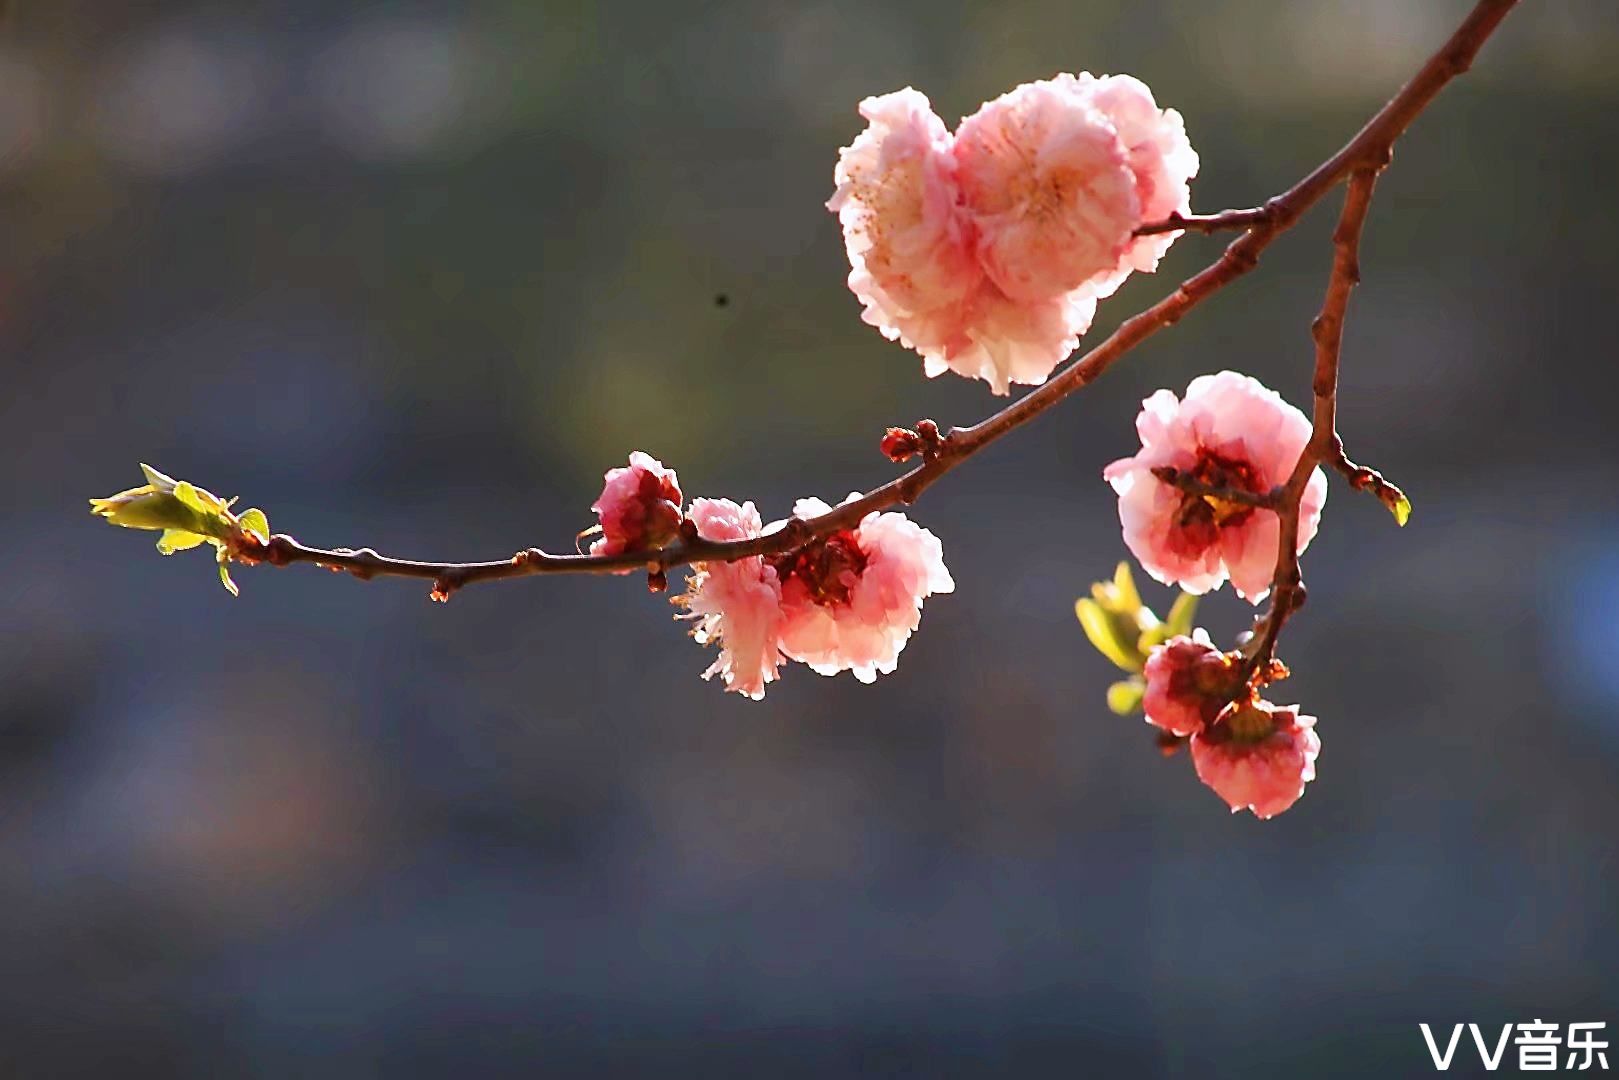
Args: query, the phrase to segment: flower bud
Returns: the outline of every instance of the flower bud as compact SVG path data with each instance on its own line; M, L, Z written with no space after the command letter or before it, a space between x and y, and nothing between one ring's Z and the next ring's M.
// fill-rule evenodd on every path
M1174 735L1190 736L1210 725L1236 694L1241 665L1238 655L1222 652L1213 646L1206 632L1199 627L1191 636L1178 636L1152 649L1144 668L1146 687L1143 705L1147 721Z
M896 427L889 427L880 441L880 451L894 463L902 463L922 452L922 441L917 433L908 429Z
M594 555L614 555L629 551L654 550L666 546L678 535L682 517L682 495L675 470L664 468L659 461L640 451L630 453L628 466L609 470L605 475L604 490L591 509L599 515L602 538L592 544L590 553Z

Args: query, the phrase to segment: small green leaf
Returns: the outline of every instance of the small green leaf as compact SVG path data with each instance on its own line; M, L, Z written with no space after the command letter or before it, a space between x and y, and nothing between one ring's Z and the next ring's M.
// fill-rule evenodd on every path
M118 493L108 498L90 500L91 512L112 524L129 528L155 530L174 529L196 532L204 531L204 517L171 494L154 490L150 485Z
M262 544L268 544L270 536L267 517L263 511L257 508L251 508L237 517L238 527L254 536Z
M1145 684L1138 676L1112 683L1107 692L1107 704L1111 711L1121 716L1130 715L1139 709L1145 693Z
M185 550L198 546L207 541L207 537L186 530L174 529L166 529L161 534L156 545L158 551L164 555L170 555L178 551Z
M1192 632L1196 610L1200 597L1183 591L1174 602L1165 621L1165 640L1172 637L1188 635Z
M176 481L143 463L141 467L148 483L142 486L123 490L109 497L89 500L92 513L112 524L130 528L159 530L167 528L186 528L197 519L195 512L173 496Z
M217 505L211 505L208 500L212 496L204 497L208 495L188 482L181 481L175 484L172 493L182 504L201 514L207 515L214 513L217 509Z
M1154 620L1153 624L1139 634L1136 640L1136 652L1143 658L1149 656L1152 649L1166 641L1170 635L1167 626Z
M1117 565L1113 581L1118 609L1124 611L1135 611L1143 607L1142 602L1133 580L1132 573L1128 562L1121 560Z
M1126 671L1139 671L1142 665L1139 656L1117 636L1114 621L1096 600L1081 597L1075 604L1076 614L1088 639L1095 648L1117 666Z
M185 507L194 512L198 519L198 528L192 529L216 540L229 539L237 529L229 516L229 507L235 500L227 502L210 492L182 480L175 485L172 497Z
M147 480L149 485L165 493L172 493L177 484L173 479L146 464L142 463L140 467Z
M218 558L218 570L222 584L233 597L239 596L239 589L232 579L229 572L229 559L224 548L220 547Z
M1403 492L1396 490L1384 500L1386 506L1394 517L1398 526L1403 527L1407 524L1412 512L1412 505L1410 500Z

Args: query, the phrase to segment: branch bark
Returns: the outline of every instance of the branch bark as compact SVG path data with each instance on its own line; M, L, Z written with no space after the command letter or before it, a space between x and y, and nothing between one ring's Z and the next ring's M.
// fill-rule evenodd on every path
M1273 576L1270 606L1255 629L1255 647L1247 660L1244 676L1265 672L1274 657L1277 639L1288 618L1303 604L1306 595L1297 551L1302 498L1316 468L1335 454L1342 457L1342 445L1336 430L1337 395L1343 331L1350 295L1360 280L1359 244L1382 164L1370 163L1357 167L1350 177L1340 219L1333 235L1334 261L1321 311L1311 325L1316 349L1313 389L1312 434L1282 489L1276 508L1280 521L1277 562Z

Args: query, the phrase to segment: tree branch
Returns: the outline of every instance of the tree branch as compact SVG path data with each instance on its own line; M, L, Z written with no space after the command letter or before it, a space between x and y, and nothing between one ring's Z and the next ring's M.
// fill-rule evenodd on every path
M1312 434L1283 488L1277 511L1280 521L1277 562L1273 576L1270 606L1256 628L1254 649L1243 672L1248 676L1265 668L1274 657L1277 639L1288 618L1303 604L1306 595L1297 554L1302 498L1317 466L1332 454L1343 455L1336 429L1337 394L1343 330L1350 294L1360 280L1359 245L1381 164L1371 163L1358 166L1351 175L1338 225L1333 234L1334 258L1322 309L1311 325L1316 348L1313 393Z
M856 524L868 513L912 502L947 472L1096 379L1126 353L1253 268L1262 252L1333 188L1354 174L1337 234L1334 271L1317 328L1314 435L1281 496L1283 543L1271 607L1250 664L1250 673L1273 654L1276 634L1303 597L1296 556L1298 501L1314 467L1323 461L1349 471L1358 486L1380 492L1393 486L1345 458L1335 433L1336 383L1344 307L1356 278L1358 239L1377 173L1389 163L1394 143L1448 83L1463 72L1517 0L1481 0L1449 39L1346 145L1293 186L1260 207L1203 215L1179 215L1141 227L1137 235L1180 230L1200 231L1243 230L1218 259L1155 304L1121 323L1110 336L1025 396L970 427L953 429L935 441L922 465L811 521L791 518L783 528L752 539L718 544L688 535L665 549L608 556L553 554L531 548L494 562L444 563L388 558L368 549L317 549L278 533L267 545L251 541L232 548L234 561L277 565L310 562L359 577L400 576L433 580L436 600L474 582L559 573L607 574L639 569L660 572L679 565L779 554Z
M1177 231L1194 231L1206 234L1227 230L1245 229L1268 220L1272 213L1268 206L1240 209L1231 209L1208 215L1174 213L1164 220L1143 225L1135 230L1134 235L1139 237Z

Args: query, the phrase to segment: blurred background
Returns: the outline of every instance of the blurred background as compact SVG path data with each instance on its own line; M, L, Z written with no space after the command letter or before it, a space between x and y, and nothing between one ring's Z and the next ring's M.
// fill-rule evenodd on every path
M1246 206L1286 187L1338 146L1458 23L1468 3L1359 0L639 3L16 0L0 34L0 459L7 549L0 620L0 1068L3 1076L1366 1076L1428 1073L1419 1024L1603 1021L1619 1037L1619 543L1619 379L1612 322L1619 267L1619 14L1608 0L1527 2L1401 144L1372 212L1347 339L1340 422L1351 452L1406 486L1417 509L1408 529L1337 483L1305 567L1312 601L1282 641L1295 676L1279 693L1321 717L1320 777L1295 809L1270 823L1237 816L1102 698L1115 672L1083 640L1071 603L1125 554L1102 465L1132 452L1139 399L1229 365L1304 403L1334 209L1323 205L1246 277L1073 400L931 489L913 515L942 538L959 591L932 601L897 673L871 687L793 667L759 704L696 678L710 660L638 580L542 579L468 589L440 607L423 584L242 568L238 601L221 591L206 553L158 558L151 538L92 522L83 500L138 483L139 460L267 509L273 526L309 542L436 558L495 558L532 543L566 550L609 468L640 447L677 467L687 494L756 499L768 520L808 493L834 500L894 475L875 444L887 423L974 421L1000 403L979 382L922 379L919 359L861 324L835 219L822 207L861 97L915 84L950 123L1013 85L1063 70L1134 73L1183 114L1203 162L1194 207ZM1221 239L1190 236L1102 308L1092 340L1217 255ZM1226 590L1205 602L1200 622L1228 641L1252 614Z

